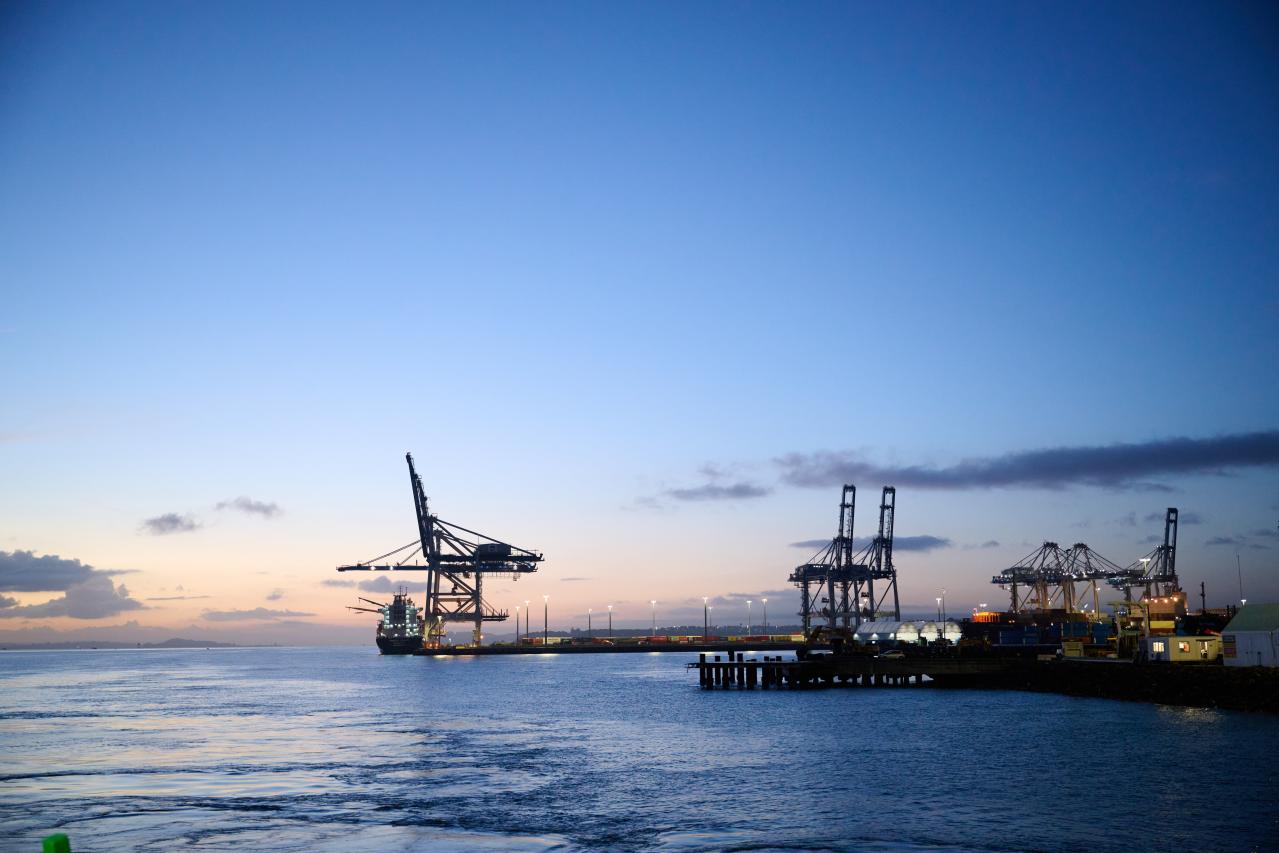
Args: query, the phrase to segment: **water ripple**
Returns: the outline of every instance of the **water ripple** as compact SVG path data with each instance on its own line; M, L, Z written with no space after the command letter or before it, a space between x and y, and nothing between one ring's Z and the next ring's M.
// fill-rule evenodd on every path
M28 849L50 830L68 831L77 850L269 849L326 851L389 847L411 850L731 850L980 851L984 853L1086 847L1093 851L1145 849L1151 824L1182 849L1273 849L1279 834L1274 805L1279 783L1270 762L1231 762L1228 756L1279 754L1279 723L1274 718L1032 694L887 689L810 692L702 692L683 670L681 655L441 660L379 657L366 649L4 654L0 662L0 849ZM1159 761L1131 760L1135 744Z

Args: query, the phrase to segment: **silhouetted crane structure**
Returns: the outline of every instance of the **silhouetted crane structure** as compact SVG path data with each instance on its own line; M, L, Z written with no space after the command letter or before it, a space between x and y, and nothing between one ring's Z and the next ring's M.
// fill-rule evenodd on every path
M510 617L507 611L494 609L484 602L482 593L484 577L507 576L517 580L520 575L533 572L544 558L540 553L518 547L441 519L430 512L420 476L416 472L411 454L406 454L417 519L418 537L406 545L364 562L336 567L338 571L426 571L425 644L428 648L440 647L447 622L473 622L473 644L482 644L483 622L504 621ZM397 563L380 562L402 554Z
M885 486L882 493L878 533L862 551L855 553L853 529L856 492L856 486L845 484L841 496L838 531L833 540L806 563L795 568L788 579L801 590L801 617L805 633L812 631L814 616L824 619L828 628L856 629L864 620L873 620L883 611L890 592L893 600L893 618L900 621L900 608L892 549L895 508L895 487ZM874 587L877 580L882 582L878 595Z
M366 612L381 615L386 607L390 606L388 603L375 601L361 597L356 597L359 601L374 605L373 608L357 606L350 606L348 605L346 609L357 612Z
M1163 542L1144 557L1140 558L1128 567L1129 576L1114 581L1111 585L1124 590L1126 600L1131 600L1132 589L1142 588L1147 599L1175 595L1182 592L1176 570L1176 549L1177 543L1178 509L1173 506L1166 509Z
M1010 591L1011 610L1015 612L1060 610L1068 613L1083 612L1090 598L1094 615L1099 609L1099 582L1124 591L1126 601L1131 601L1133 589L1143 590L1146 599L1177 595L1181 592L1175 568L1178 509L1168 508L1165 517L1164 542L1147 555L1126 566L1121 566L1103 557L1084 543L1076 543L1068 549L1063 549L1054 542L1047 542L1015 564L992 578L992 582Z

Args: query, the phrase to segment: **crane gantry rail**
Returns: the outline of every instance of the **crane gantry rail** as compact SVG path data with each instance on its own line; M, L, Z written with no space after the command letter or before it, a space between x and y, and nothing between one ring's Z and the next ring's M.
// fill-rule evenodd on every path
M483 581L486 576L512 577L537 571L537 564L544 560L542 553L515 546L442 519L431 513L421 480L415 469L411 453L406 453L416 513L418 537L405 545L367 561L337 567L337 571L426 571L425 642L427 649L441 646L446 622L473 622L473 645L482 645L483 623L509 619L509 612L492 608L483 600ZM402 554L400 562L386 563L380 561Z

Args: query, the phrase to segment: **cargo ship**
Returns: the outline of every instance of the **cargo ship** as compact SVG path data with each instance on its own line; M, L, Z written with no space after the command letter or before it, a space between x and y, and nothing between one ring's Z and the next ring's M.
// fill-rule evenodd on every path
M376 644L383 655L397 655L412 654L422 649L424 640L424 618L422 612L410 599L406 588L402 587L389 604L362 598L358 600L373 605L378 609L354 606L347 609L380 614L380 618L377 626Z

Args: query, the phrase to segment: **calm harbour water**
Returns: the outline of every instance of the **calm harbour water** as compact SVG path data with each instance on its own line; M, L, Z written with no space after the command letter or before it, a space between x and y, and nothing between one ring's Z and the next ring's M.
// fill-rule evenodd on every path
M0 850L34 850L48 831L68 832L75 850L271 849L278 850L936 850L991 851L1277 850L1279 844L1279 718L1035 694L914 688L785 692L703 692L683 666L689 654L557 656L441 660L385 657L365 648L0 653Z

